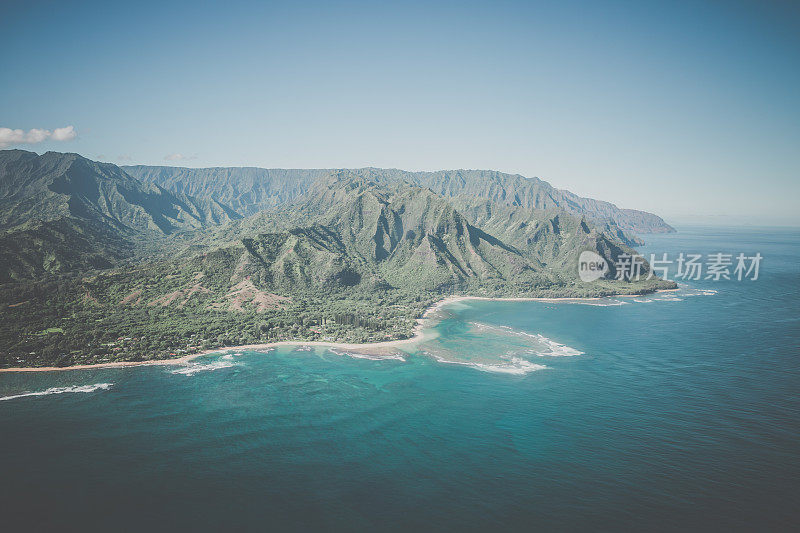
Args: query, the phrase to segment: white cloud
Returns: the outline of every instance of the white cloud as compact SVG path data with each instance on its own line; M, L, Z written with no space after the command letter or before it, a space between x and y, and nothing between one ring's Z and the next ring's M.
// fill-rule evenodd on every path
M22 142L30 144L35 144L43 141L48 138L51 134L49 130L32 129L25 133L21 130L14 130L15 137L22 139L18 142ZM19 138L19 133L24 134Z
M163 160L170 161L183 161L196 159L198 157L195 155L189 156L179 153L172 153L165 156Z
M20 129L12 129L4 127L0 127L0 148L5 148L9 146L23 144L36 144L49 139L56 141L68 141L76 139L77 133L72 125L61 128L57 128L53 131L33 128L27 131Z
M52 139L56 141L68 141L72 140L76 138L77 134L72 125L61 128L57 128L53 131L52 135Z
M133 157L129 154L121 154L123 155L118 155L117 158L118 161L132 161L133 159Z

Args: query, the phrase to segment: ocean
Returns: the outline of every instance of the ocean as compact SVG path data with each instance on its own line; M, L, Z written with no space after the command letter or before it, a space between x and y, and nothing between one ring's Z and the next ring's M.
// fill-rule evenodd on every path
M303 351L291 348L207 356L184 365L0 374L0 530L147 530L406 531L410 530L577 531L796 530L800 525L800 229L686 227L676 234L647 236L641 253L762 254L758 280L681 280L679 291L633 298L554 302L460 301L444 308L430 340L399 358L378 360L322 349Z

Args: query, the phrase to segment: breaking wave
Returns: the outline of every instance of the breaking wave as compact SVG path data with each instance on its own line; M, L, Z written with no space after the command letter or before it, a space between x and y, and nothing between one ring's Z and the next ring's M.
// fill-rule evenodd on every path
M522 353L540 356L575 356L584 354L585 353L569 346L557 342L540 334L533 334L513 329L507 326L494 326L477 322L470 322L471 328L481 331L489 331L496 334L506 335L520 337L536 344L526 349Z
M550 368L544 365L532 361L532 357L558 357L582 355L581 351L553 340L543 335L516 330L508 326L498 326L477 322L468 322L470 336L477 340L462 342L443 342L437 341L426 343L420 353L440 363L464 366L487 372L521 375Z
M526 353L534 353L539 356L550 356L554 357L559 356L573 356L582 355L585 353L566 345L559 343L540 334L531 335L536 338L547 347L547 351L542 352L531 350Z
M336 355L345 356L358 359L379 360L395 360L404 361L406 360L404 356L398 353L394 353L382 355L368 354L342 350L343 349L331 348L326 349Z
M196 373L212 371L236 366L240 366L239 363L233 362L233 356L230 354L220 358L219 360L209 363L189 363L184 367L176 369L171 371L172 374L179 374L189 376L195 375Z
M585 301L581 301L575 302L580 305L584 305L600 307L605 307L620 306L625 305L629 302L619 300L597 301L591 301L587 300Z
M423 351L422 353L430 357L439 363L461 365L487 372L501 373L519 375L524 375L530 372L546 369L546 365L536 364L520 357L510 357L502 362L492 363L448 359L429 351Z
M88 393L100 390L108 390L112 387L113 383L98 383L96 384L79 386L61 387L53 387L43 391L33 392L29 392L2 397L0 397L0 401L26 397L45 396L57 394L72 393Z
M717 294L719 292L715 289L710 289L696 288L685 286L680 286L680 288L677 292L678 295L683 296L712 296Z
M695 288L684 285L680 285L678 290L666 292L666 291L647 295L646 297L632 298L632 301L638 303L665 302L675 302L684 301L685 297L704 296L711 296L715 295L719 292L714 289Z

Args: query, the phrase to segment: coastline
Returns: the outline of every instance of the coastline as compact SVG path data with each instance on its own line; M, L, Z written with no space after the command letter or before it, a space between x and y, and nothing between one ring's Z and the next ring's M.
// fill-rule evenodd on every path
M386 350L422 341L425 337L424 332L425 322L433 311L437 310L441 305L445 305L445 299L437 302L425 310L421 318L418 318L411 337L404 339L366 343L346 343L331 341L313 341L291 340L245 345L227 346L209 349L177 358L142 361L124 361L90 364L83 364L64 367L16 367L0 369L0 373L7 372L42 372L131 367L138 366L173 365L185 364L199 357L228 351L265 350L281 346L315 346L346 350Z
M370 343L344 343L332 341L313 341L291 340L266 343L220 347L206 350L172 359L163 359L143 361L121 361L105 363L83 364L65 367L16 367L0 369L0 373L9 372L45 372L143 366L185 364L199 357L228 351L265 350L281 346L314 346L345 350L378 351L391 349L420 342L425 339L424 331L431 314L450 304L467 300L496 301L532 301L549 302L594 301L609 297L637 297L641 294L627 294L602 297L589 297L585 298L571 297L493 297L471 296L447 296L429 306L418 319L410 338ZM680 289L657 289L654 293L676 291Z

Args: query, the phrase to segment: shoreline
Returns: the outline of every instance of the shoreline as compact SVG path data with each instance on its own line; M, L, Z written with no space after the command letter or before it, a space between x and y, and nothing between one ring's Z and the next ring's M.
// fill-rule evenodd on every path
M0 369L0 373L7 372L46 372L128 367L141 366L176 365L185 364L197 358L212 354L233 351L254 351L265 350L281 346L315 346L346 350L352 350L389 349L422 341L425 337L423 329L430 313L436 309L443 300L427 308L413 329L413 334L410 338L368 343L347 343L332 341L315 341L289 340L255 344L218 347L182 356L178 358L141 361L124 361L90 364L82 364L64 367L16 367Z
M627 294L598 297L508 297L461 296L447 296L429 306L418 319L411 338L367 343L346 343L331 341L314 341L290 340L256 344L219 347L185 355L179 358L142 361L124 361L90 364L83 364L64 367L16 367L0 369L0 373L9 372L46 372L128 367L185 364L199 357L229 351L264 350L284 346L315 346L346 350L374 350L389 349L419 342L425 339L424 330L431 314L450 304L467 300L494 301L532 301L549 302L594 301L604 298L629 297L639 297L643 294ZM679 287L674 289L660 289L647 294L678 291Z

